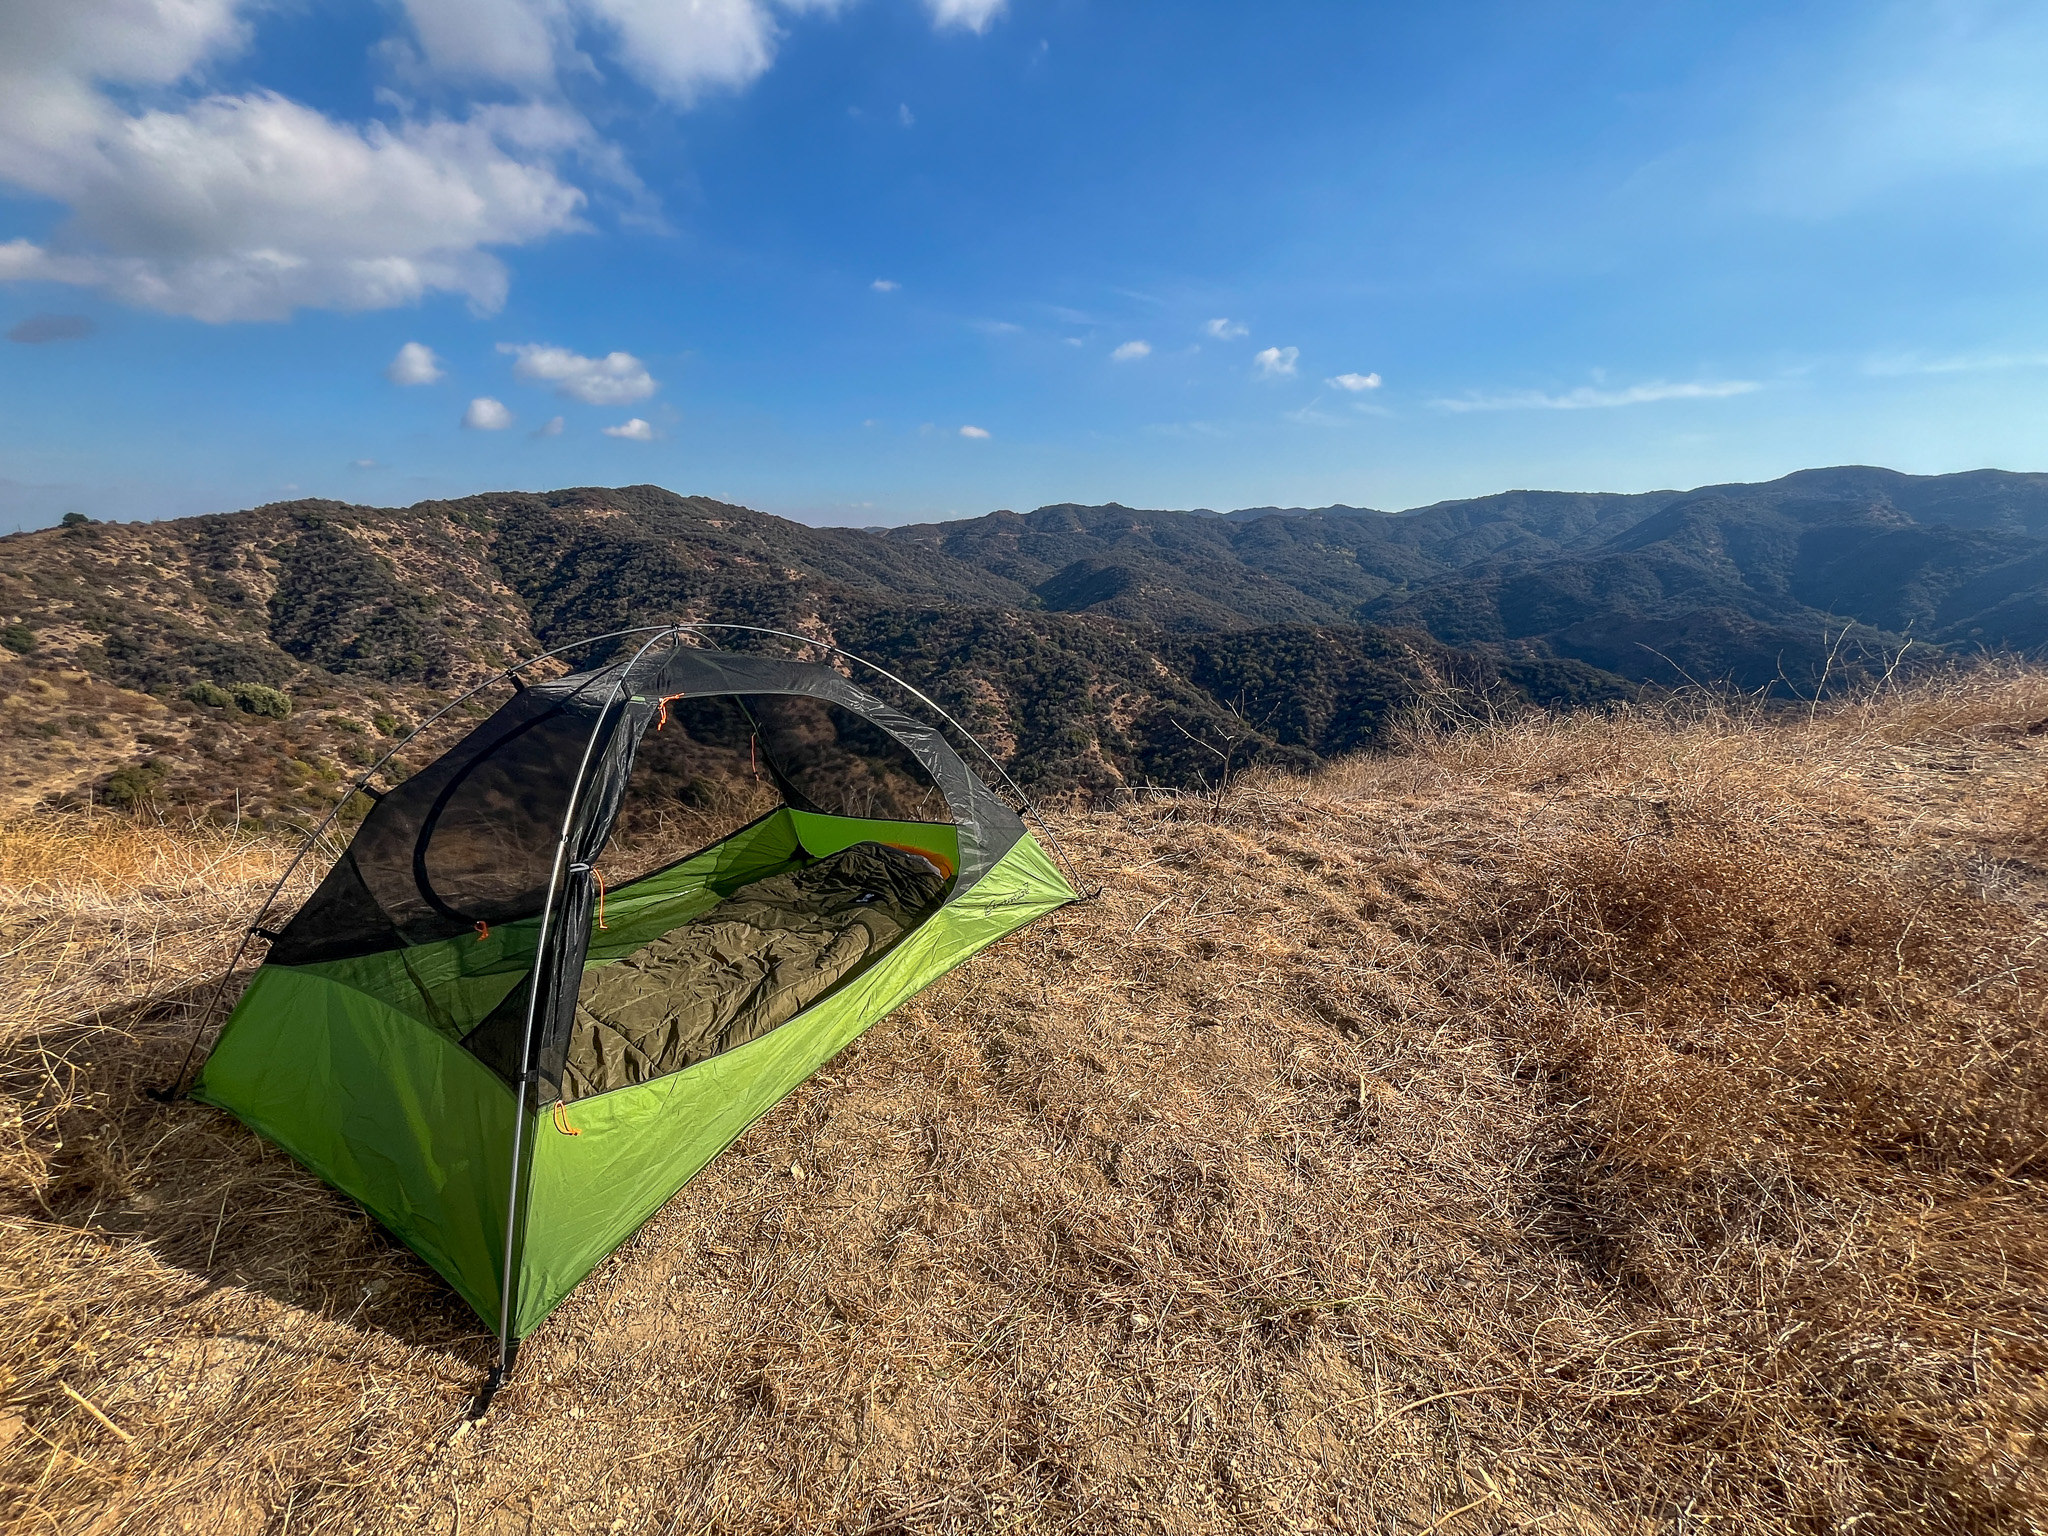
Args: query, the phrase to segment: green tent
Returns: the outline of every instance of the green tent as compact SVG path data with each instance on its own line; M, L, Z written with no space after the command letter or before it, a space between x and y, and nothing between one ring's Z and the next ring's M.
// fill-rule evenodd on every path
M510 1369L517 1345L580 1280L737 1136L869 1026L958 963L1076 895L1013 810L972 774L944 738L826 666L709 649L671 626L608 665L525 686L440 758L376 799L344 854L281 932L254 928L272 944L193 1084L194 1096L228 1111L352 1198L432 1265L498 1334L501 1353L480 1405ZM618 880L613 835L663 795L686 799L707 783L706 755L741 750L758 794L782 804L682 860ZM668 779L635 771L667 752Z

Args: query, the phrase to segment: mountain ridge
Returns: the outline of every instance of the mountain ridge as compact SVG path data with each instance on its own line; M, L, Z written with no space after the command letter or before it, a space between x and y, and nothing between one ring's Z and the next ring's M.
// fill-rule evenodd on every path
M432 699L568 639L671 618L756 625L828 637L903 674L994 741L1038 792L1204 783L1226 760L1300 767L1385 741L1406 708L1445 689L1513 704L1586 705L1696 681L1795 695L1865 658L2048 645L2048 476L1987 470L1932 478L1846 465L1761 483L1630 494L1517 491L1389 513L1351 507L1188 512L1072 503L878 531L810 527L739 506L650 486L483 493L389 509L310 499L163 523L84 524L0 538L0 624L14 729L0 763L12 799L82 795L219 807L224 779L239 774L262 805L312 808L339 791L387 719L419 719ZM273 692L292 717L280 720L217 701L247 688Z

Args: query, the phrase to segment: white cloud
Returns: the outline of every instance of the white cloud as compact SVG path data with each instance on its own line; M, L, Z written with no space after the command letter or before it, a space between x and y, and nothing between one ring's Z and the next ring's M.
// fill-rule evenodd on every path
M1378 373L1362 374L1349 372L1324 380L1327 385L1356 393L1380 388L1383 381Z
M462 419L462 427L473 430L490 431L504 430L513 425L514 416L500 401L490 397L478 397L471 401Z
M569 179L572 166L647 200L621 152L564 102L562 78L598 73L587 45L670 101L687 104L709 89L744 87L772 64L782 14L835 8L839 0L400 0L411 38L388 38L377 50L419 101L440 102L466 83L493 85L495 102L430 111L382 97L379 121L346 121L264 88L210 89L216 70L250 42L249 17L275 10L268 0L7 0L0 4L0 189L59 203L69 214L49 238L0 241L0 281L46 281L100 288L129 303L215 322L283 319L298 308L371 309L410 304L437 293L461 294L481 313L502 305L509 277L494 251L580 228L586 194ZM965 12L987 13L986 0L966 0Z
M899 282L893 280L877 278L870 285L872 290L881 293L890 293L898 290L901 286Z
M711 87L741 88L763 73L772 63L777 30L767 6L756 0L583 0L582 8L616 34L616 51L624 66L652 90L686 105Z
M351 461L350 467L357 470L372 470L380 467L379 462L369 458L359 458Z
M560 74L590 71L590 60L577 50L579 25L605 41L609 55L657 95L687 106L712 89L741 89L771 67L780 30L766 0L402 0L419 48L434 75L497 82L541 95L552 91ZM784 0L790 10L834 9L837 0Z
M565 418L558 415L551 418L540 426L531 434L534 439L550 438L562 435L565 429Z
M1721 381L1677 384L1656 382L1619 389L1578 388L1561 394L1530 391L1432 401L1437 408L1457 412L1528 409L1563 410L1605 408L1681 399L1719 399L1755 392L1763 386L1753 381Z
M1295 376L1300 349L1293 347L1269 347L1257 353L1253 359L1258 377L1270 379Z
M445 371L435 353L422 343L410 341L403 344L385 371L388 380L402 386L419 386L435 383L445 377Z
M1067 346L1078 347L1085 345L1083 338L1075 337L1067 337L1062 339Z
M911 110L906 104L899 104L898 117L900 125L905 128L914 127L916 120Z
M656 435L654 428L648 421L635 417L621 424L602 428L603 434L611 437L641 442L652 441Z
M499 344L498 352L515 356L514 375L526 381L553 383L559 395L593 405L621 405L653 395L658 385L638 358L619 350L598 358L586 357L560 347L538 344Z
M420 48L434 72L448 78L497 81L537 90L551 89L555 81L557 55L571 47L569 7L551 0L403 0L404 9Z
M1206 334L1218 340L1227 340L1243 338L1249 334L1248 326L1223 318L1216 318L1206 322L1203 328Z
M1120 345L1113 350L1111 357L1117 361L1130 361L1144 358L1149 355L1152 349L1148 343L1142 340L1132 340Z
M277 319L302 306L363 310L413 302L432 292L458 292L486 310L501 302L507 278L488 246L524 243L575 226L585 197L557 174L554 161L590 136L582 120L554 107L481 107L462 120L431 118L354 126L263 89L180 98L174 88L245 44L244 0L124 0L120 3L0 6L0 183L67 206L70 216L45 243L19 239L0 245L0 280L42 280L105 288L129 303L209 320Z
M978 34L986 31L996 18L1005 8L1006 0L925 0L936 28L958 27Z
M989 431L978 426L964 425L959 428L959 435L964 438L975 440L988 440L991 435Z

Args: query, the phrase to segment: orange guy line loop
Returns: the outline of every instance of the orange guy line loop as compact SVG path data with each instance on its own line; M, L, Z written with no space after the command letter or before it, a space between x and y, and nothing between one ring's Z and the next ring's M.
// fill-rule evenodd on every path
M658 732L664 729L668 713L669 705L674 701L686 697L686 693L680 692L663 697L659 700L659 710L656 727Z
M479 919L474 925L479 943L488 939L490 935L488 922Z
M606 885L601 873L593 865L591 872L597 884L598 890L597 917L597 927L601 930L608 930L608 924L605 920Z
M558 1100L552 1109L552 1116L556 1129L562 1134L569 1136L579 1136L583 1133L568 1122L566 1115L566 1105Z

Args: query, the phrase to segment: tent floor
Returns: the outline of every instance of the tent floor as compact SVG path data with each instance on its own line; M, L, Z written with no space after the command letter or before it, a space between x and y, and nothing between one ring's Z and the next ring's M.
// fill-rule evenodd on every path
M568 1103L679 1071L754 1040L781 1025L890 948L938 909L948 884L943 871L926 856L865 841L791 870L740 886L715 906L619 959L586 967L565 1057L561 1094Z

